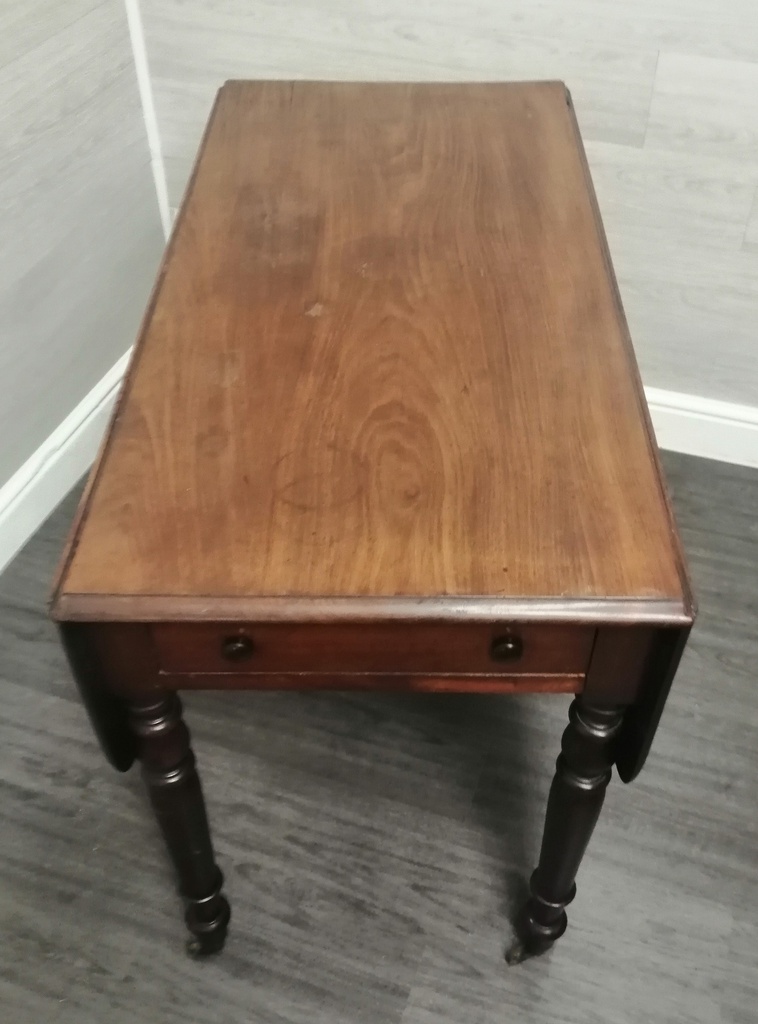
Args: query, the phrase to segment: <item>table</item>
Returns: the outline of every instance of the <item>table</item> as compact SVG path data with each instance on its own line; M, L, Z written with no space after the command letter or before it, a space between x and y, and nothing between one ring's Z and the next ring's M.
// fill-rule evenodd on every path
M547 807L543 846L509 956L512 963L546 949L564 932L576 875L615 764L623 781L634 779L645 760L695 612L692 594L569 93L561 83L471 84L384 84L232 81L219 91L110 428L79 508L53 592L52 609L82 697L109 761L123 772L138 758L180 882L193 953L219 951L231 916L212 848L201 788L177 692L183 689L317 689L574 694Z

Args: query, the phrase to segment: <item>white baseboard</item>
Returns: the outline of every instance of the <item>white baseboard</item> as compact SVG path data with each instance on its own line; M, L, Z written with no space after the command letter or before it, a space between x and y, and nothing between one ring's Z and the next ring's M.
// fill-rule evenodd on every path
M126 14L138 87L151 161L151 166L164 236L167 241L170 234L172 219L169 205L168 190L157 116L155 107L144 32L139 0L125 0Z
M29 459L0 490L0 572L46 519L94 460L130 357L130 350L118 361ZM654 388L645 388L659 445L663 448L691 455L758 468L758 409Z
M95 458L131 354L130 349L105 375L0 490L0 572L34 533L87 470Z
M709 459L758 468L758 408L649 387L645 391L658 443L661 448Z

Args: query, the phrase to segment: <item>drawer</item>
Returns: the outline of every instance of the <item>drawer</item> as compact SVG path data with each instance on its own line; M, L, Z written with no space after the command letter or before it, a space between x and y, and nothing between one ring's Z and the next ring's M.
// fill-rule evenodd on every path
M248 674L265 673L338 673L506 675L533 674L585 674L595 634L593 627L543 624L429 623L330 624L158 623L151 627L160 670L165 673Z

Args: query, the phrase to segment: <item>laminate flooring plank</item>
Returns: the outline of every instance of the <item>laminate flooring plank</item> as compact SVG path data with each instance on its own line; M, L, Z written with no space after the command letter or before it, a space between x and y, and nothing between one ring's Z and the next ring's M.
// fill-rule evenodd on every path
M45 610L48 587L78 495L71 494L0 578L0 878L0 1018L19 1024L296 1022L539 1022L624 1024L648 1020L681 1024L743 1024L753 1020L758 987L756 850L758 846L758 748L755 742L758 578L758 472L666 453L664 460L702 608L647 766L631 787L614 781L582 872L567 934L549 955L509 970L502 959L510 934L507 916L518 903L538 849L544 804L569 700L552 696L504 697L192 693L185 702L234 917L224 954L201 964L187 958L173 880L136 771L122 777L107 767L96 746Z

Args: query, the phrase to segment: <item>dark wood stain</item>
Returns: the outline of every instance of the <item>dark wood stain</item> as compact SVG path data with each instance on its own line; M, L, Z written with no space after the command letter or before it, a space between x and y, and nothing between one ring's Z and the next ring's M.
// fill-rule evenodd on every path
M400 673L278 673L274 674L190 673L168 673L160 673L159 680L167 690L198 689L249 690L280 690L317 691L324 690L341 692L366 691L410 693L578 693L583 689L584 675L536 673L509 674L503 671L497 675L432 674L416 675Z
M205 806L176 689L373 689L417 693L577 693L548 807L541 857L520 923L517 960L544 949L563 932L577 868L598 816L614 762L627 781L644 765L694 613L693 599L576 122L561 83L454 85L230 82L219 93L176 230L145 319L132 369L74 528L54 591L52 613L76 644L71 662L103 747L117 767L127 767L136 750L185 899L195 952L218 952L229 918L209 834Z
M583 614L586 599L629 601L632 618L640 601L662 601L672 615L689 616L690 599L639 383L573 116L560 83L449 85L231 82L221 90L141 335L127 387L62 572L54 609L59 618L111 618L125 599L145 619L194 617L196 600L251 602L239 617L254 622L256 601L305 599L315 615L321 601L414 600L442 603L490 600L500 619L532 599Z
M555 696L244 693L186 693L186 712L204 776L217 852L235 910L225 954L200 966L185 956L171 883L137 777L111 772L101 759L54 628L45 615L46 590L79 496L78 491L61 506L0 578L0 748L0 932L6 941L0 971L1 1013L15 1024L57 1024L277 1020L285 1024L385 1024L537 1018L551 1024L598 1019L614 1024L668 1018L694 1024L753 1020L758 923L752 910L758 806L754 712L755 689L758 474L754 471L665 453L663 459L702 607L668 700L648 765L634 786L611 785L570 912L572 923L550 958L507 971L501 955L510 938L507 920L539 851L544 804L569 700Z
M245 673L309 672L450 674L543 673L566 673L585 674L595 631L567 625L550 626L522 624L420 624L305 625L267 624L164 623L153 626L152 633L161 670L178 672ZM505 635L517 637L522 646L519 655L505 664L492 657L492 642ZM242 635L251 641L246 656L231 660L224 653L225 639Z

